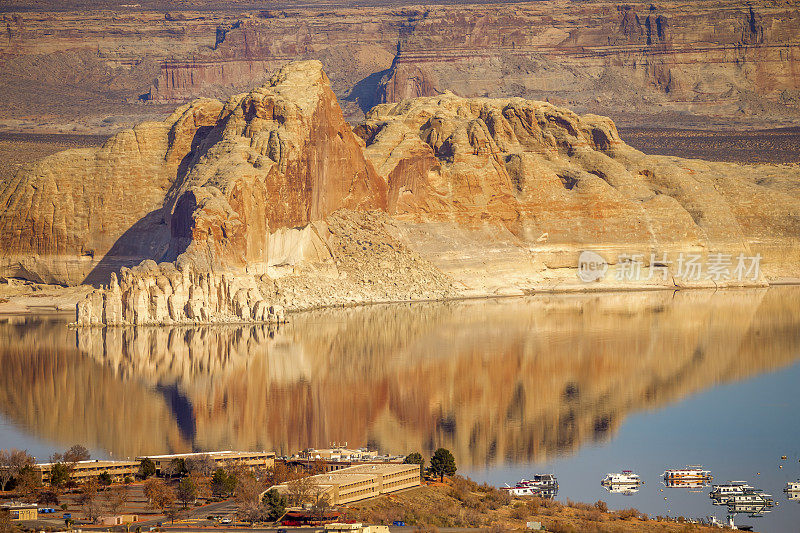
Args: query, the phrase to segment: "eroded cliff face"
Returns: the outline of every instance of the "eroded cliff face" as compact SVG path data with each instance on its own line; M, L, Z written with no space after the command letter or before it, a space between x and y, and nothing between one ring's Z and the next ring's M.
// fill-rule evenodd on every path
M302 309L323 305L518 293L545 289L584 290L588 288L763 285L770 279L797 278L800 200L796 199L798 168L787 166L742 166L648 156L624 144L612 120L526 99L463 98L450 93L376 106L354 132L345 121L320 61L288 64L264 86L226 101L200 100L180 109L165 123L147 124L115 136L100 150L64 151L20 172L1 191L6 207L0 221L7 228L2 247L5 274L69 284L119 273L106 288L90 295L78 307L78 323L85 325L279 320L281 308ZM686 276L679 255L691 254L706 263L723 256L730 262L724 276ZM610 274L588 285L576 275L581 252L601 252ZM732 275L736 258L761 257L760 269ZM626 280L634 256L642 274ZM142 178L144 194L138 195L132 176ZM131 269L122 265L146 260Z
M376 106L355 131L366 140L366 153L388 185L388 210L398 221L398 237L457 280L466 292L486 292L575 286L574 267L582 250L602 250L607 260L622 269L622 256L640 254L646 262L693 251L706 257L713 252L732 256L761 254L765 259L763 272L769 279L784 276L798 249L796 217L776 214L800 212L800 205L789 188L765 177L775 170L648 156L624 144L610 119L592 115L581 116L551 104L520 99L463 98L447 93L439 96L410 99L400 103ZM673 263L668 275L640 281L644 284L686 286L709 281L682 279ZM781 259L774 252L780 245L788 255ZM797 180L796 172L785 166L783 172ZM728 279L715 284L719 286L743 281ZM487 248L493 251L492 261L485 257ZM593 286L608 286L608 280Z
M80 442L121 455L233 448L290 452L342 440L357 445L370 443L395 454L413 448L428 454L441 445L453 451L460 466L541 461L612 436L630 414L661 407L713 387L797 363L798 322L796 286L730 291L663 291L538 296L525 298L385 305L295 313L288 325L223 325L192 327L83 328L71 333L60 324L0 324L0 404L0 408L18 427L62 445ZM41 424L40 412L63 408L53 424ZM120 414L109 423L108 407ZM134 434L124 428L147 428ZM30 352L34 337L39 348Z
M691 116L734 121L747 116L783 120L800 116L795 102L800 86L797 63L800 58L800 20L792 7L772 4L728 4L700 2L688 6L669 3L585 4L558 4L540 3L489 10L482 6L436 7L400 31L398 52L390 72L381 81L378 93L383 102L398 102L415 96L433 96L447 89L464 97L512 95L563 102L578 110L612 115L620 122L659 125L677 120L699 125L705 122L690 120Z
M166 251L170 238L161 210L165 194L185 172L186 159L206 132L217 120L222 104L217 101L202 99L179 108L163 122L144 123L115 135L100 148L69 150L52 155L21 169L12 177L0 183L0 269L4 275L57 284L106 283L110 273L124 266L133 266L148 258L159 257Z
M463 4L409 7L333 5L267 11L253 8L218 11L206 4L172 14L147 6L83 11L29 12L3 14L4 33L0 38L0 54L9 59L0 68L0 123L12 127L113 131L120 126L103 121L114 114L121 122L199 97L225 98L266 82L271 74L290 61L304 59L321 59L350 120L359 120L378 97L390 102L449 90L461 96L522 97L562 102L577 110L612 116L618 123L661 125L669 123L706 127L709 122L771 126L777 123L798 123L800 88L798 74L800 19L794 5L762 1L693 2L691 6L676 2L546 2L467 5Z

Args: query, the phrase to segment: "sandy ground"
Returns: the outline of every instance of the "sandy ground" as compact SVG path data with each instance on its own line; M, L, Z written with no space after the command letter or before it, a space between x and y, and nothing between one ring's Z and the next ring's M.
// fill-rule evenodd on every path
M51 285L40 284L14 279L0 280L0 314L42 313L53 312L74 312L77 302L94 288L90 286L66 287Z

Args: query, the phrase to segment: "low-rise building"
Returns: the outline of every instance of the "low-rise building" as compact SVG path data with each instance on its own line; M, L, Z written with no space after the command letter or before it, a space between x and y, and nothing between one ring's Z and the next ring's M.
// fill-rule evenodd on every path
M337 448L329 448L327 449L310 449L304 450L284 460L287 464L302 466L311 469L321 468L325 472L334 471L361 464L384 463L403 463L404 456L380 454L376 450Z
M139 466L139 462L133 461L87 460L74 463L68 463L70 470L70 477L73 481L82 482L97 478L97 477L106 471L111 477L112 481L119 482L123 481L126 476L133 476L138 472ZM34 470L39 473L41 481L46 484L50 482L52 469L56 463L39 463L34 465Z
M8 510L13 521L36 520L38 519L38 508L36 505L17 502L8 502L0 505L4 509Z
M98 525L111 526L120 525L132 523L138 521L138 515L125 514L121 515L102 516L97 519Z
M181 459L185 460L199 458L208 458L213 461L216 467L222 467L227 465L236 464L245 466L249 468L271 468L274 464L275 456L275 452L250 452L223 450L225 451L203 452L187 453L141 456L136 458L139 462L146 458L150 459L155 464L156 472L159 476L162 472L166 472L174 459Z
M331 505L340 505L366 499L420 485L421 479L419 465L388 463L378 463L353 466L309 477L310 481L317 487L319 496L326 496ZM291 482L271 487L283 494L291 494Z
M377 525L365 526L360 523L332 523L330 524L326 524L324 528L325 533L389 533L389 529L388 526L382 525Z

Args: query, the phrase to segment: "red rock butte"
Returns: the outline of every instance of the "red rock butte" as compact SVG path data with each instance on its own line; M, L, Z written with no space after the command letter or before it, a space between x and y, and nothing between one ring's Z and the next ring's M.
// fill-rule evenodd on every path
M578 290L624 286L612 275L588 287L576 277L577 255L586 248L602 253L615 270L633 253L645 258L683 253L761 256L761 271L749 279L682 279L671 264L668 275L627 283L626 287L759 285L797 276L800 202L794 194L800 171L791 166L749 166L646 155L624 144L612 120L522 98L464 98L448 92L376 106L355 129L347 125L320 61L299 61L283 67L266 85L222 102L204 98L179 108L166 121L145 123L114 136L100 148L62 151L18 172L0 192L0 274L59 284L108 283L77 306L80 325L281 320L284 310L353 303L523 293L544 289Z

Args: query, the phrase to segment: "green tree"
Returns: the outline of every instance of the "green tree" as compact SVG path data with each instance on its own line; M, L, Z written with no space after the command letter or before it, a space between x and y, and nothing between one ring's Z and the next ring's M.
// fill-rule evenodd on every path
M230 495L235 491L237 483L236 476L234 473L228 474L223 468L219 468L214 472L211 483L213 495L219 497L225 497Z
M151 476L155 475L156 471L156 467L153 461L148 458L143 458L140 464L138 473L141 478L146 479Z
M450 451L443 448L438 448L430 460L431 464L431 471L443 481L445 475L451 476L456 473L457 469L454 457Z
M177 499L183 504L183 508L186 509L189 503L192 503L196 500L198 491L197 487L194 481L191 477L186 477L181 480L177 488Z
M424 468L425 460L422 455L418 452L413 452L406 456L403 462L405 464L416 464L420 465L420 475L423 476L424 472Z
M41 478L37 471L32 466L28 465L21 469L16 479L16 492L25 500L33 499L41 485Z
M285 514L286 502L286 498L278 492L275 488L271 488L266 492L262 498L262 503L266 511L267 519L274 522L281 518Z
M8 450L4 449L0 451L0 490L6 490L9 482L13 479L17 479L23 469L32 465L35 463L35 459L25 450L12 449Z
M72 470L71 466L66 463L59 461L52 465L50 475L50 485L56 488L60 488L68 484L71 480L71 474Z
M111 485L113 481L110 474L106 471L102 471L98 476L98 481L100 485L105 486L109 486Z
M171 477L177 477L182 476L187 473L186 463L183 458L175 458L171 460L171 461L165 473Z

